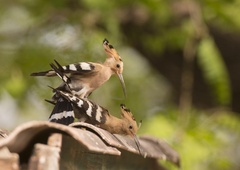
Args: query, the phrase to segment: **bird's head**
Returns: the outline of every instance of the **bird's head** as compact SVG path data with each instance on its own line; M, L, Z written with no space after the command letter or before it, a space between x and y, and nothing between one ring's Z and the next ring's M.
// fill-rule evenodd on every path
M126 95L126 89L125 84L122 73L123 73L123 62L120 56L115 49L110 43L109 45L109 41L106 39L104 39L103 42L103 46L107 55L107 57L106 61L113 72L114 73L117 75L120 80L123 90L125 97Z
M136 121L130 110L131 109L126 108L124 104L122 104L120 105L121 109L121 116L124 123L123 124L123 129L126 134L129 135L133 136L136 135L136 134L138 130L138 126Z
M139 126L138 126L136 121L130 110L131 109L127 109L124 104L122 104L120 105L121 109L121 114L123 122L124 122L123 125L122 129L125 133L126 134L132 136L134 140L138 149L140 154L143 155L140 148L140 144L136 134L139 128L140 128L141 122L140 122Z

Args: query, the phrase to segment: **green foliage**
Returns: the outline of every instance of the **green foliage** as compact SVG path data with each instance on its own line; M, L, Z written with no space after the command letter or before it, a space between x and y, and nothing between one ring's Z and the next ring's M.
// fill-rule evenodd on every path
M198 170L205 169L217 169L221 170L234 169L238 169L238 164L236 159L238 146L234 144L240 140L240 119L231 113L221 112L223 111L218 111L209 116L209 114L196 112L197 111L191 111L190 115L191 115L188 126L183 130L181 124L177 123L177 115L178 111L170 109L163 112L149 119L143 123L142 128L140 132L142 134L150 134L155 136L166 140L173 148L177 150L181 157L182 169L187 170L194 169ZM168 163L161 162L171 169L178 169Z
M175 91L163 76L153 70L144 57L152 57L151 53L160 55L164 50L172 50L183 51L187 41L196 35L196 28L201 30L201 24L196 27L186 13L186 7L192 7L190 2L199 3L200 15L205 25L209 23L230 31L239 31L240 27L239 12L240 0L224 1L205 0L201 1L186 1L189 6L179 6L175 7L178 1L149 0L135 1L84 0L80 1L56 0L47 1L37 0L33 1L21 0L17 1L2 1L0 8L0 64L0 116L9 117L7 121L1 121L0 125L12 128L21 123L31 120L46 120L53 107L44 102L45 98L49 99L53 93L46 85L55 87L60 84L61 80L54 78L39 78L29 77L30 73L49 69L49 63L56 59L62 64L85 61L103 62L105 57L101 43L104 38L108 38L124 60L124 75L128 95L126 100L124 98L119 81L116 77L110 79L108 83L92 94L90 98L109 109L114 115L119 116L119 104L124 103L130 108L137 120L143 119L143 125L139 133L143 134L147 133L167 140L180 154L182 162L182 169L186 170L195 169L239 169L239 133L239 118L230 113L218 112L211 114L207 112L193 111L189 113L189 120L185 119L186 127L179 121L181 114L176 109L163 110L170 104ZM205 78L206 82L210 84L219 106L230 104L231 100L229 76L221 56L212 38L209 36L202 38L197 51L197 59ZM137 51L128 45L129 42L141 42L140 50L147 49L148 56L143 56ZM127 37L123 30L123 24L129 25L125 31L131 32L131 37ZM176 168L166 163L171 170Z
M218 50L214 43L214 42L209 36L208 38L204 38L201 42L198 49L198 62L201 67L203 71L203 73L207 81L212 87L213 91L216 96L217 101L222 104L229 104L231 100L231 96L229 79L227 74L227 70L225 67L224 63Z
M214 23L222 28L226 29L235 30L239 30L240 26L240 21L238 17L236 17L240 6L240 1L238 0L233 0L231 1L225 0L220 3L218 1L208 0L204 0L206 1L202 1L202 6L203 4L204 8L202 8L204 16L209 22L214 22Z

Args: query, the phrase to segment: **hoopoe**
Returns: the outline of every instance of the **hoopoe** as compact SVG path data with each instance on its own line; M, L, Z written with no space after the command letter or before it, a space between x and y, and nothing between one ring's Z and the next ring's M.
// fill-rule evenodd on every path
M70 93L61 91L56 89L56 93L59 93L63 98L63 103L65 99L67 101L72 104L65 109L67 110L57 108L57 110L61 110L63 111L57 113L53 112L50 116L49 121L53 122L57 121L60 122L64 122L68 121L68 124L73 123L74 119L78 119L78 121L89 123L106 130L112 134L116 134L129 135L133 137L137 147L140 153L141 154L140 144L137 138L136 134L139 128L135 119L130 110L126 108L124 104L120 104L121 110L121 118L118 118L110 114L108 110L101 106L87 99L80 98ZM60 104L59 106L55 105L54 109L57 107L67 106L66 105Z
M80 98L77 96L70 93L55 89L56 93L63 97L59 99L63 102L67 101L71 104L71 108L70 106L65 107L63 103L59 102L61 104L55 106L52 113L49 118L49 121L54 122L57 120L64 119L72 120L72 122L69 121L69 124L74 122L74 118L78 121L89 123L95 125L108 131L112 133L129 135L133 133L134 133L135 135L138 130L138 126L134 117L130 111L130 110L126 108L124 104L120 104L121 110L121 119L113 116L110 114L108 110L101 106L85 98ZM58 113L54 112L55 107L59 112ZM57 107L61 107L62 108L57 108Z
M87 62L81 62L64 66L62 66L55 60L56 65L57 64L58 68L64 76L68 77L68 88L65 83L61 84L58 88L65 91L71 91L74 94L81 98L86 98L96 89L109 80L110 77L115 74L119 77L123 90L125 97L126 95L126 89L124 81L122 74L123 70L123 62L120 56L111 44L109 44L108 40L104 38L103 44L107 57L103 64L99 63ZM57 75L55 70L49 70L47 71L32 73L31 76L46 76L51 77ZM51 67L55 66L51 63Z

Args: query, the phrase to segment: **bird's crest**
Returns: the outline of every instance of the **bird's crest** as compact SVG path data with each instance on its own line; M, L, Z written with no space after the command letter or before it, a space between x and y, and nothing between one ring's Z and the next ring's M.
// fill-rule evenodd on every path
M130 126L132 126L130 130L134 133L136 134L138 130L137 122L136 121L133 115L130 110L131 109L126 108L124 104L122 104L120 105L121 109L121 115L123 119L124 119L132 125Z
M121 57L120 56L113 46L109 43L109 41L105 38L103 41L103 46L107 55L109 58L113 58L117 61L122 61Z

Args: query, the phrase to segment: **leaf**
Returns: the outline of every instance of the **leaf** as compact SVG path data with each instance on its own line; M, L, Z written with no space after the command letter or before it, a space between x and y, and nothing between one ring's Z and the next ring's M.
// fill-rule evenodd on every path
M200 42L197 53L198 57L198 62L203 72L204 77L207 81L211 87L218 103L225 105L229 104L231 101L231 97L230 82L227 69L226 68L223 60L212 38L208 37L207 37Z

